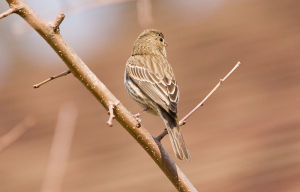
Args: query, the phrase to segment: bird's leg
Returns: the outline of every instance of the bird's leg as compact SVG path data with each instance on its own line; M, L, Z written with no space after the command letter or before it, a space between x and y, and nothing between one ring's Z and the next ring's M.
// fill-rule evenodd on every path
M151 108L147 107L146 108L139 112L134 115L136 117L140 117L142 114L143 113L149 110Z
M138 123L137 126L138 128L141 127L141 121L142 121L140 117L142 114L143 113L149 110L151 108L147 107L146 108L142 110L142 111L135 114L134 116L136 119Z
M164 131L156 137L154 138L160 142L164 137L165 136L168 134L167 129L164 129Z

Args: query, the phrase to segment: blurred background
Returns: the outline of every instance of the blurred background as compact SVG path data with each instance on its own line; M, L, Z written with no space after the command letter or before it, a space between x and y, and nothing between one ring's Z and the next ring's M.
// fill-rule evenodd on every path
M196 0L190 1L152 0L73 0L26 0L44 19L52 21L58 13L64 12L66 17L61 26L61 33L65 39L92 70L122 102L133 114L141 110L128 96L123 85L123 76L125 63L131 52L133 42L144 28L152 27L163 31L166 37L168 58L174 69L180 88L179 118L183 116L192 109L239 60L243 63L213 96L188 121L182 130L192 157L191 161L186 162L175 159L168 138L163 139L164 146L198 190L204 192L220 191L227 192L251 192L256 191L295 192L300 190L300 57L300 23L299 0L230 0ZM51 191L75 192L156 191L175 191L174 187L151 159L128 133L115 121L113 127L106 126L108 115L104 109L79 81L70 75L59 79L33 90L32 85L67 69L65 65L44 40L16 14L0 20L0 191L18 192ZM160 134L164 127L162 120L150 114L144 114L142 123L154 135ZM0 1L0 12L6 11L8 7L6 1Z

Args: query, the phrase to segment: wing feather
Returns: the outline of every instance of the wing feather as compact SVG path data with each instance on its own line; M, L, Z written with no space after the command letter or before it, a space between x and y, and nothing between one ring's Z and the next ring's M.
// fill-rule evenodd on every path
M169 74L158 74L152 71L152 69L143 63L150 64L154 61L158 62L158 59L152 59L148 57L142 58L134 58L138 56L132 56L128 61L126 66L126 70L131 78L137 85L147 96L161 107L167 111L172 112L172 114L176 116L177 110L177 104L179 97L179 93L177 84L174 78L172 79L168 78ZM143 62L142 64L143 59L149 59ZM164 71L166 70L161 70ZM173 76L175 75L170 75Z

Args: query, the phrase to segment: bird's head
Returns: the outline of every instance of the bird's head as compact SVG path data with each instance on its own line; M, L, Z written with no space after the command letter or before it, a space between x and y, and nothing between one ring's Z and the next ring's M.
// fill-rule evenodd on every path
M164 38L164 37L163 33L157 30L153 29L147 29L140 34L134 44L133 53L133 55L138 54L161 54L166 57L166 48L167 44Z

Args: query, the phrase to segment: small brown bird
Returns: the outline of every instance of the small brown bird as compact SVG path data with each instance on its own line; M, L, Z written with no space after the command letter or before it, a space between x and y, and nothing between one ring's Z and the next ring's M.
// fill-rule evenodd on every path
M134 44L133 51L126 64L124 83L129 95L144 108L153 113L160 116L163 120L167 129L170 140L174 151L177 157L182 160L185 159L190 159L190 155L183 139L177 119L177 105L179 98L179 92L173 71L167 59L166 50L167 44L164 39L164 36L159 30L149 29L140 34Z

